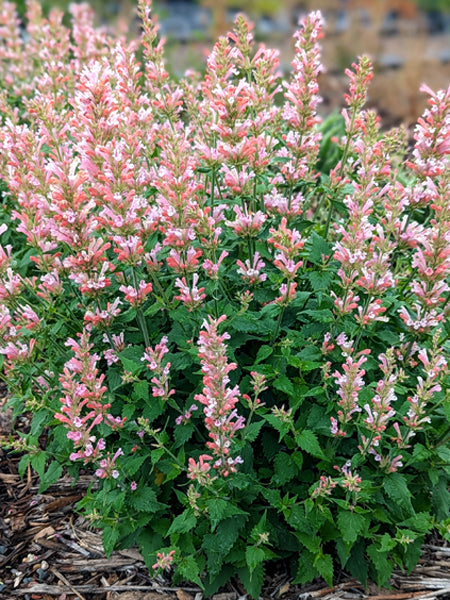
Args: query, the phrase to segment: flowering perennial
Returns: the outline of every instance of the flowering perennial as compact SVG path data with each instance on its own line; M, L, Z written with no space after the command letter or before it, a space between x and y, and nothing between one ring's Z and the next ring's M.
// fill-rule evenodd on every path
M349 89L341 115L321 116L318 78L323 69L319 45L326 26L319 11L300 20L291 74L280 73L278 52L254 43L252 25L240 14L231 32L216 42L201 74L190 70L179 82L170 77L150 0L139 0L140 40L128 41L94 27L92 11L85 5L72 5L70 29L55 8L45 17L37 0L28 0L25 36L12 3L0 0L0 362L15 414L30 415L30 430L9 446L22 452L21 473L30 465L41 477L41 492L58 480L64 466L75 477L80 469L91 470L97 481L79 506L101 528L108 553L118 544L138 544L150 571L200 584L211 597L227 578L239 577L249 595L258 599L268 561L287 560L299 584L321 576L332 585L334 568L345 568L364 583L369 576L384 584L396 562L409 570L416 564L425 535L434 528L448 540L449 427L450 201L450 91L421 87L429 102L414 131L410 149L403 129L384 132L376 112L364 108L374 67L365 56L348 69Z

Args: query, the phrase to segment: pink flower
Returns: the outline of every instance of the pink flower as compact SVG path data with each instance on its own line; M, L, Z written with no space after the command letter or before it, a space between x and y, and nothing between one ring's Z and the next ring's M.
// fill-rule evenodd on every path
M187 307L188 311L192 311L202 305L203 301L206 297L204 293L205 287L197 288L198 278L198 273L194 273L192 280L192 287L189 286L185 277L176 279L175 286L180 290L180 294L174 298L180 301Z
M127 286L123 285L118 289L125 294L125 300L129 302L132 306L137 307L141 306L146 300L149 294L152 292L153 288L152 284L141 280L138 285L137 289L131 285Z
M166 570L170 569L173 562L175 553L177 551L173 550L166 554L165 552L157 553L157 562L151 567L155 570L159 569Z
M250 285L254 285L263 282L267 279L267 275L265 273L261 273L261 269L265 268L265 263L261 258L259 252L254 253L252 264L249 259L245 259L245 264L239 260L236 261L236 265L239 267L237 271L242 277L242 279Z
M220 323L225 320L227 316L223 315L216 320L209 317L209 321L204 321L203 326L198 343L203 375L203 392L195 395L195 399L204 405L205 424L211 441L207 442L207 446L216 458L214 466L224 478L236 470L236 465L241 461L240 457L233 459L230 455L230 451L232 440L236 431L244 427L244 418L238 415L235 407L239 399L239 386L232 388L227 387L230 380L227 374L236 368L236 363L228 363L226 352L225 340L230 338L227 333L219 335L217 330Z

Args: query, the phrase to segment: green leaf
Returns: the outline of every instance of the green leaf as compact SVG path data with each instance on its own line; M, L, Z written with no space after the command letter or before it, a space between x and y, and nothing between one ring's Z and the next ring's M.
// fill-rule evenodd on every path
M317 309L313 310L306 310L301 314L305 314L311 317L311 320L321 323L330 323L334 321L334 316L332 311L328 309Z
M314 566L323 578L327 582L330 587L333 585L333 563L331 555L319 553L316 557L314 561Z
M406 527L410 528L417 532L426 533L432 529L433 525L433 520L430 514L424 512L420 512L422 513L417 513L412 517L403 521L404 522L399 523L399 526Z
M273 352L273 346L264 345L259 348L254 363L255 365L263 361L270 356Z
M322 544L321 539L317 535L313 535L310 533L296 532L295 535L302 545L309 551L315 555L319 552Z
M132 477L140 469L142 465L148 457L146 456L134 456L127 460L126 467L126 473L128 477Z
M308 519L306 515L304 506L300 505L296 505L291 508L287 521L289 525L299 532L312 533L312 530Z
M359 540L352 548L351 552L350 557L346 563L345 567L350 573L354 577L359 581L365 586L367 581L368 573L368 565L365 559L365 545L363 541Z
M214 530L219 523L226 518L238 515L247 515L247 513L232 502L231 501L219 498L212 498L205 503L208 508L208 512L211 523L212 530Z
M367 553L371 560L375 568L376 572L376 580L378 585L381 586L385 584L388 580L393 570L394 566L393 562L389 560L388 556L389 552L381 552L379 547L375 544L371 544L367 549Z
M21 458L18 465L18 472L21 478L22 477L23 477L27 468L30 463L31 459L31 455L27 454L24 454Z
M357 539L359 534L363 532L366 527L366 519L364 516L351 511L339 511L337 518L337 525L344 541L350 543L354 543Z
M293 582L295 584L299 584L304 585L304 584L312 581L320 574L314 565L315 557L313 553L306 551L302 551L299 557L297 574Z
M119 531L118 527L105 526L102 532L102 541L105 552L108 558L113 551L116 545L119 538Z
M264 569L262 564L258 564L255 568L251 574L248 568L241 568L237 571L246 592L255 600L259 598L262 588L264 581Z
M442 521L448 519L449 512L450 508L450 494L448 490L448 479L444 476L440 476L436 486L435 484L432 490L432 496L433 506L436 513L437 518Z
M414 510L411 503L411 493L408 488L405 476L400 473L396 472L386 476L384 483L384 489L389 497L398 505L406 510L410 514L414 514Z
M323 259L321 255L330 256L332 249L332 245L319 235L313 231L306 245L308 252L308 257L309 261L318 264L323 264Z
M267 414L262 416L270 425L279 432L279 440L280 442L289 431L289 424L281 420L281 418L273 414ZM264 452L265 450L265 444L264 446Z
M193 358L189 354L188 352L178 352L180 353L170 354L171 371L182 371L190 367L194 364Z
M249 569L251 575L258 565L264 561L265 556L265 552L261 547L255 546L247 546L245 554L246 562Z
M41 451L31 457L31 465L33 469L34 469L41 479L44 477L45 466L47 461L47 452Z
M287 394L287 395L292 397L294 394L294 387L291 380L285 375L281 375L274 380L272 384L274 388Z
M277 509L281 509L283 505L280 490L271 488L261 487L260 491L263 497L268 501L270 505Z
M283 452L279 452L275 457L274 462L274 471L275 473L273 479L277 484L284 484L293 479L297 474L298 470L296 465L289 454Z
M184 512L179 515L173 520L168 532L167 531L167 536L175 533L185 533L192 530L196 526L197 522L196 518L190 509L186 509Z
M34 437L39 437L41 434L46 424L48 423L50 415L48 411L44 409L42 409L33 414L30 430L30 434Z
M118 355L120 359L125 370L130 372L135 375L144 370L145 366L144 362L141 361L142 356L143 358L144 350L139 346L135 345L126 348L121 352Z
M387 533L386 533L381 537L379 551L382 552L389 553L392 549L396 547L397 543L395 539L394 539Z
M134 382L133 385L132 399L135 401L143 400L147 400L150 395L149 386L149 382L145 380L142 381Z
M62 466L56 461L52 461L40 479L40 485L38 491L39 494L44 492L48 488L59 480L62 474L63 470Z
M245 433L245 440L250 443L254 441L258 436L261 429L265 422L262 418L261 420L254 422L250 423Z
M189 555L190 556L184 556L177 564L177 572L181 574L186 580L196 584L203 589L203 584L199 576L200 572L200 568L197 562L193 556Z
M202 546L208 559L208 569L211 574L215 575L220 572L224 559L230 551L238 539L240 530L244 527L246 520L245 516L239 515L224 520L219 523L215 532L206 534L203 538Z
M316 346L310 345L302 349L298 354L299 358L300 358L304 361L322 361L322 353Z
M141 512L152 513L156 512L161 506L157 499L155 491L147 486L142 487L138 487L138 489L133 492L130 492L129 501L132 507Z
M315 457L321 459L325 459L326 457L319 443L316 435L312 431L308 430L303 430L301 433L296 435L295 440L298 445L301 449Z
M174 440L175 444L174 447L178 448L182 446L191 438L193 433L195 429L193 424L190 422L184 422L175 428L174 433Z

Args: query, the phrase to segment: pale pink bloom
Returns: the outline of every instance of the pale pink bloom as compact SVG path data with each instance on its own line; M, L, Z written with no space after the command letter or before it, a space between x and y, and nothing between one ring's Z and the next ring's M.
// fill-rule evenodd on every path
M206 445L217 459L213 465L224 478L235 471L240 459L231 459L230 453L231 443L236 431L244 427L245 422L243 417L239 416L235 407L239 400L239 387L228 388L230 380L228 373L236 368L236 363L228 363L225 342L230 336L226 333L219 335L217 331L219 324L225 320L227 316L223 315L217 319L209 318L209 321L204 320L198 343L203 376L203 392L195 395L194 399L204 405L205 424L209 432L210 441Z
M261 270L266 266L259 253L260 252L255 252L252 263L251 264L250 259L246 259L244 264L240 259L235 262L238 267L237 272L241 275L242 279L250 285L255 285L259 283L263 282L267 279L267 275L265 273L261 273Z
M146 300L149 294L152 292L153 288L152 284L144 281L145 280L140 280L138 285L138 289L132 286L127 286L123 285L118 289L125 294L125 300L129 302L133 306L138 307L142 305Z
M332 494L332 490L336 487L337 483L329 476L321 476L319 480L319 484L316 486L311 495L312 498L329 496Z
M197 288L198 278L198 274L194 273L192 281L192 287L189 286L185 277L175 279L175 286L180 290L180 294L174 298L180 301L187 307L188 311L194 310L201 305L206 297L204 293L205 287Z
M295 299L297 284L296 282L289 281L288 283L284 283L280 285L279 291L280 295L272 302L280 305L286 305L290 303Z
M234 205L233 209L236 214L236 217L234 221L226 221L226 224L233 229L236 235L244 237L252 237L257 236L267 218L265 214L260 211L254 213L250 212L245 207L244 212L238 205Z
M229 254L228 252L224 250L221 253L216 263L211 260L207 259L203 262L202 267L205 271L208 276L209 277L214 280L217 280L220 266L223 261Z
M172 550L167 554L163 552L162 553L158 552L157 555L157 562L151 567L155 570L160 569L166 570L170 569L171 565L173 564L174 556L176 551Z

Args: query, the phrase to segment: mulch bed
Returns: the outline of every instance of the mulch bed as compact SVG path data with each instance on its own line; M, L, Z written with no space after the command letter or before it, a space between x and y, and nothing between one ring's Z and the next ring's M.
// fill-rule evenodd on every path
M17 473L18 457L0 449L0 598L7 600L203 600L202 590L191 585L172 587L169 581L159 576L151 580L141 555L134 549L114 552L108 559L103 552L100 533L75 512L75 505L92 481L91 476L81 476L74 486L69 478L63 478L43 494L38 494L38 480L29 470L23 480ZM381 590L371 583L365 590L359 583L343 574L335 587L331 588L321 581L305 586L292 585L288 572L277 573L268 577L262 593L263 600L332 600L336 599L349 600L417 600L450 599L450 544L432 539L424 548L421 561L410 576L395 570L390 582L390 588ZM221 593L214 595L213 600L245 600L245 592L237 581L232 581ZM0 413L0 440L7 439L9 432L8 414Z

